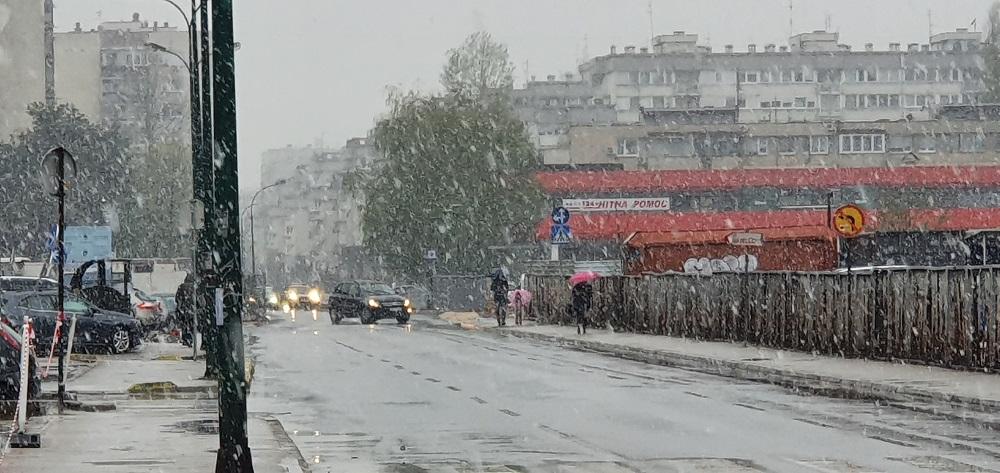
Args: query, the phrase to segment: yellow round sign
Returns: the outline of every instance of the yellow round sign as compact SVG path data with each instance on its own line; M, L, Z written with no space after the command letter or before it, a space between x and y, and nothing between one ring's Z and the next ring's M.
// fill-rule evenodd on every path
M855 237L862 233L865 223L865 215L861 208L852 204L848 204L838 208L833 214L832 219L832 225L834 230L842 236L849 238Z

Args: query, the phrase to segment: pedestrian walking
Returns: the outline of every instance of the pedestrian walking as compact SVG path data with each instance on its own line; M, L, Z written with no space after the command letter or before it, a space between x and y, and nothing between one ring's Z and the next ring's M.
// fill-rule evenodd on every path
M569 283L571 287L571 295L570 308L572 317L577 327L578 334L585 334L587 323L587 313L592 306L593 290L592 282L597 280L600 276L596 273L591 271L586 271L575 274L569 278Z
M181 342L186 346L193 346L194 342L193 336L194 332L195 315L194 296L194 278L193 274L188 274L182 283L178 288L175 294L176 310L175 308L176 322L181 330Z
M515 325L519 326L522 325L524 316L528 311L532 297L531 292L519 287L512 292L511 299L511 304L514 310L515 318Z
M491 276L491 282L490 289L493 295L494 302L496 307L496 319L499 326L506 326L506 316L508 300L509 283L505 273L502 268L493 272Z

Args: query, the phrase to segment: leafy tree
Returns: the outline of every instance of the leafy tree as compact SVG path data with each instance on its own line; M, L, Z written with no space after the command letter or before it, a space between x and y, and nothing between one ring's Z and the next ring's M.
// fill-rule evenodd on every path
M21 255L39 257L45 254L45 233L57 220L57 204L54 197L46 195L39 187L39 164L42 156L49 150L61 145L73 154L78 164L78 175L67 192L66 205L66 225L104 225L119 203L127 188L126 178L129 155L127 143L114 128L92 123L72 105L62 104L51 106L35 102L26 109L32 120L32 128L11 137L9 142L0 144L0 179L9 185L0 186L0 205L6 218L4 227L0 231L0 248Z
M460 47L448 51L446 64L441 76L441 82L448 94L477 98L487 96L491 91L504 90L512 86L513 65L510 61L507 47L494 40L490 34L485 32L476 32L468 37Z
M498 263L490 258L489 248L532 237L535 223L541 214L542 195L534 179L534 173L540 166L540 157L528 140L524 126L504 101L478 101L462 95L428 96L412 93L390 97L390 114L377 123L371 138L383 157L364 184L366 200L362 221L365 248L380 258L387 268L411 275L419 274L424 266L422 256L427 249L438 251L438 270L447 273L483 273Z
M988 28L986 34L986 41L982 53L985 68L984 81L986 90L983 98L983 102L988 103L1000 103L1000 2L995 2L990 6Z
M127 198L123 199L118 215L119 229L115 238L116 254L122 257L190 257L191 248L190 237L181 234L178 219L192 198L192 177L190 148L176 144L151 145L148 155L135 157L129 164L129 192Z

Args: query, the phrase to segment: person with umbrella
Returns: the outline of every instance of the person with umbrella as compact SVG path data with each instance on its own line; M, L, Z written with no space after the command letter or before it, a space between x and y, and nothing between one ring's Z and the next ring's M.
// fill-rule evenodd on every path
M577 326L578 334L586 334L587 321L586 314L592 306L593 288L591 283L600 277L596 272L590 271L583 271L575 274L569 278L569 283L571 287L571 301L570 305L573 319Z

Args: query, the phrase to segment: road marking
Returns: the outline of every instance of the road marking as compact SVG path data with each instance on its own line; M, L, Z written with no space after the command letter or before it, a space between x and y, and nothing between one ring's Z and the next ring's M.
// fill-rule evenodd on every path
M447 386L446 385L447 389L457 392L461 391L461 389L454 386L449 386L451 385Z
M474 396L470 398L480 404L487 404L487 401L475 396Z
M514 417L518 417L522 414L520 414L514 411L506 409L500 409L499 411L507 415Z
M435 383L439 383L441 381L439 380L434 378L428 377L429 378L424 378L428 381Z
M685 391L684 394L690 395L696 397L706 399L708 399L708 396L700 394L695 392L689 391Z

